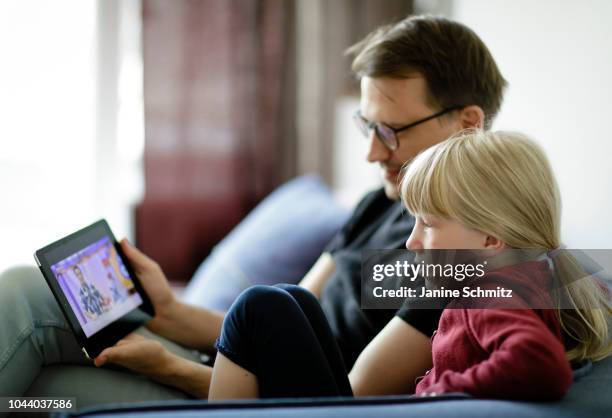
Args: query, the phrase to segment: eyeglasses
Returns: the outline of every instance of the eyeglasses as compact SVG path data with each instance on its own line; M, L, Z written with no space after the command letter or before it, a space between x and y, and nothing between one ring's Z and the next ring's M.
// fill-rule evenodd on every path
M368 138L372 129L375 131L377 137L389 150L394 151L399 147L399 142L397 136L398 133L408 129L456 110L462 109L465 106L452 106L434 114L399 128L393 128L383 123L371 122L364 118L359 110L354 114L353 118L357 126L363 135Z

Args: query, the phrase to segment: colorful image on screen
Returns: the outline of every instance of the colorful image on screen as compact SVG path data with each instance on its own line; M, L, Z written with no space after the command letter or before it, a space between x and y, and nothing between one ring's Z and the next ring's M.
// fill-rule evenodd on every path
M135 287L132 279L109 237L104 237L74 254L52 265L51 269L87 337L91 336L106 326L142 304L142 300Z

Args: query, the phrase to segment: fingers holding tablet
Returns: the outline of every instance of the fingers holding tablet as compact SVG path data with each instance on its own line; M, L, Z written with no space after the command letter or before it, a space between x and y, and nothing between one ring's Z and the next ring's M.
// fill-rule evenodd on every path
M137 248L131 244L127 238L123 238L120 242L122 249L128 258L132 263L135 272L149 273L155 270L162 270L157 263L142 252Z
M120 241L121 248L130 262L143 287L158 313L162 313L166 309L175 301L176 297L172 291L168 281L159 264L150 258L134 246L125 238Z

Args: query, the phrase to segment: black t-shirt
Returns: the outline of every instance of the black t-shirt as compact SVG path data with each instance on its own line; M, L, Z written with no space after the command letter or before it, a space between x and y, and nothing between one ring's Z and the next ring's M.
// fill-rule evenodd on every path
M405 248L405 243L414 226L415 220L402 206L400 202L391 200L386 196L383 188L368 194L360 201L352 216L341 230L328 245L325 251L332 253L336 266L336 270L325 285L320 299L323 310L340 347L347 369L351 368L361 352L392 318L397 315L425 335L430 336L437 327L441 310L419 310L403 308L398 310L374 309L361 309L361 250L400 249Z

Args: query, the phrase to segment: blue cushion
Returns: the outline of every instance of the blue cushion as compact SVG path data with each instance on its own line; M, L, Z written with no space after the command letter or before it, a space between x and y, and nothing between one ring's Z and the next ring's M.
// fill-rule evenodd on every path
M279 188L260 203L213 251L197 270L185 291L183 299L192 304L213 309L226 310L241 291L255 284L296 283L300 280L316 260L332 237L348 219L351 211L335 202L328 188L317 175L305 175L289 182Z

